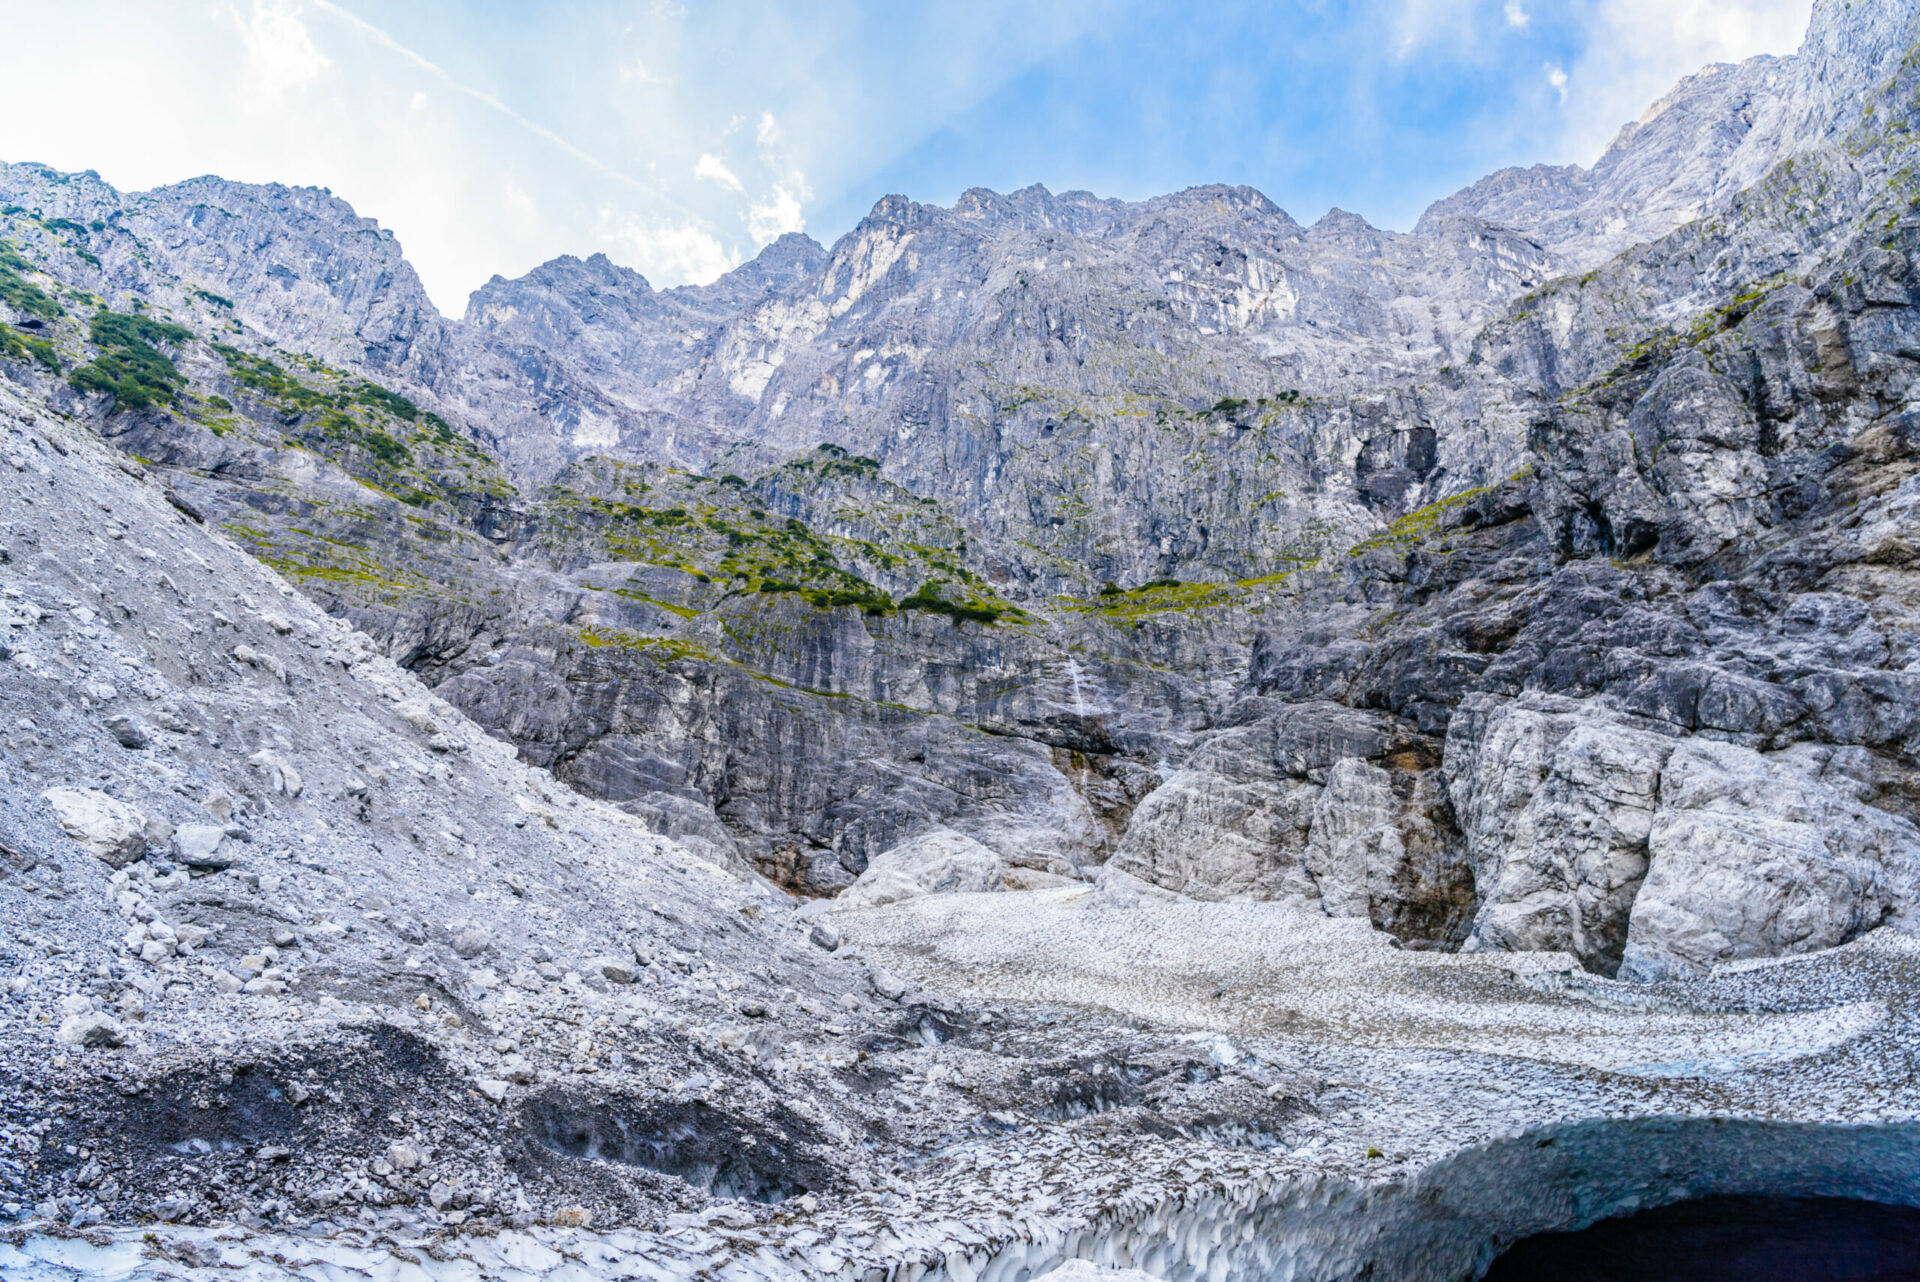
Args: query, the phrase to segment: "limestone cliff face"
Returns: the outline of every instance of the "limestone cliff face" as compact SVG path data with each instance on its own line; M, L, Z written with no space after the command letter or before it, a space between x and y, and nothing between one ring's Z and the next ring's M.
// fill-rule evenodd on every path
M830 249L791 235L713 286L660 290L603 258L565 258L476 292L462 320L437 316L389 234L324 193L202 180L137 196L27 165L0 169L8 279L4 371L165 471L178 498L225 528L539 765L686 841L815 895L837 892L881 854L940 829L984 846L999 868L1082 876L1104 862L1189 896L1289 898L1429 946L1568 950L1592 969L1645 977L1836 943L1910 914L1920 856L1911 423L1920 336L1912 182L1914 4L1819 4L1801 53L1701 72L1628 126L1594 168L1503 171L1434 206L1409 236L1337 212L1306 228L1250 188L1201 188L1135 204L1043 190L967 193L950 210L890 197ZM115 382L136 342L175 372L159 391Z

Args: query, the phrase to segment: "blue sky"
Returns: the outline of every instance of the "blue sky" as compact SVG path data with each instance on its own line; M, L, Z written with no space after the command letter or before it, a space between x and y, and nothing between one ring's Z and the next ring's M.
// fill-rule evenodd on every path
M326 186L397 232L440 309L458 315L469 292L494 274L517 275L555 254L604 252L663 286L713 278L783 231L804 230L830 244L888 192L945 204L969 186L1079 188L1134 199L1206 182L1250 183L1306 222L1339 205L1385 227L1407 229L1427 203L1504 164L1592 162L1615 131L1679 78L1708 63L1797 47L1812 0L1219 0L1052 0L1048 3L691 0L0 0L0 159L94 169L125 190L202 175Z

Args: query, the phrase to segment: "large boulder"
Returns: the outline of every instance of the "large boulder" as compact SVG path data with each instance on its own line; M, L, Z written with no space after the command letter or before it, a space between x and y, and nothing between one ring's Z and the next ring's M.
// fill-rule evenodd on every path
M1310 900L1318 896L1300 860L1312 820L1314 800L1320 790L1301 778L1288 778L1274 762L1274 726L1265 723L1226 730L1211 738L1139 804L1108 866L1164 888L1201 899L1220 899L1238 896Z
M951 829L937 829L876 855L861 876L834 900L838 908L868 908L931 894L985 892L1001 887L1002 862L992 849Z
M146 818L139 810L98 790L57 787L42 793L66 834L89 852L112 867L118 868L141 857L146 851Z
M1245 707L1255 718L1207 736L1178 771L1140 803L1108 867L1198 900L1241 898L1289 901L1336 916L1358 916L1407 940L1457 943L1473 911L1473 883L1452 824L1438 771L1418 768L1423 754L1417 743L1385 716L1326 703Z
M1920 831L1910 822L1864 803L1851 792L1867 792L1860 750L1803 745L1773 755L1725 742L1692 739L1674 750L1660 778L1658 811L1649 829L1650 869L1634 905L1621 974L1647 980L1697 973L1719 962L1800 953L1833 946L1911 910L1920 881Z
M1902 919L1920 893L1920 827L1876 805L1876 759L1863 747L1799 744L1774 753L1721 739L1675 734L1672 722L1635 717L1604 699L1575 700L1532 694L1513 700L1478 695L1465 700L1448 733L1445 769L1481 900L1469 947L1573 953L1589 970L1643 981L1697 973L1724 961L1795 954L1840 944L1887 920Z
M224 826L211 824L185 824L174 830L172 837L173 848L176 860L190 868L203 871L225 870L238 862Z
M1481 902L1468 946L1509 950L1569 952L1590 970L1611 975L1619 966L1634 900L1648 867L1648 839L1658 798L1660 771L1676 740L1630 724L1593 703L1535 695L1512 703L1478 695L1465 701L1450 727L1444 767Z

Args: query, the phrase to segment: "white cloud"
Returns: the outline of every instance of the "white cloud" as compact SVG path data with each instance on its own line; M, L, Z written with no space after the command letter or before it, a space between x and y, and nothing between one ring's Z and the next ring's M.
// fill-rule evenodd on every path
M259 96L276 98L316 80L332 63L316 48L303 21L299 4L280 0L254 0L247 16L234 7L227 12L240 38L245 55L246 75L251 89Z
M315 7L343 21L359 33L445 85L489 107L576 160L597 170L606 176L633 186L643 186L639 182L517 111L492 93L463 83L439 65L396 40L391 34L331 0L312 0Z
M744 192L745 188L738 178L721 159L710 153L703 153L696 162L694 172L696 179L712 181L735 192Z
M776 186L769 197L751 204L747 216L748 231L757 244L764 245L784 234L803 232L806 227L800 198L782 186Z
M1520 0L1506 0L1503 10L1504 17L1508 26L1512 28L1525 28L1529 25L1530 17L1525 10Z
M1421 47L1436 43L1470 43L1473 37L1473 16L1474 0L1399 0L1397 12L1391 26L1395 58L1405 59Z
M1761 52L1790 52L1797 47L1810 19L1811 0L1606 0L1598 6L1599 27L1608 40L1624 51L1651 62L1661 56L1698 62L1737 61Z
M651 279L698 284L706 284L738 266L738 256L730 253L714 234L692 223L645 223L635 217L621 217L610 207L601 209L602 240L625 249L636 269Z
M804 174L785 152L781 127L773 112L763 111L756 122L755 134L757 155L763 169L773 177L770 191L750 204L744 216L749 234L757 245L763 246L785 234L805 231L804 204L814 196Z
M1566 68L1567 133L1561 154L1590 164L1624 123L1637 118L1680 79L1716 62L1737 62L1761 53L1786 54L1796 51L1810 18L1812 0L1600 0L1593 11L1585 53Z
M1564 69L1557 64L1547 63L1544 68L1549 85L1557 91L1560 102L1564 104L1567 98L1569 78Z
M616 73L619 82L623 84L658 85L672 84L670 80L659 76L651 70L643 60L636 58L617 66Z

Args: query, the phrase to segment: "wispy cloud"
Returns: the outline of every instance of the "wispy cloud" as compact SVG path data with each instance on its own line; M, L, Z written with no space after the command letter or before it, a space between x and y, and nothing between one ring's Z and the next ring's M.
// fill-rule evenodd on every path
M749 232L756 244L765 245L782 235L805 231L804 203L813 197L803 171L788 156L783 146L779 122L771 112L763 112L756 123L755 134L757 152L762 165L773 177L772 189L749 206L746 217Z
M745 188L739 179L720 158L710 153L702 153L693 168L696 179L712 181L735 192L744 192Z
M1392 27L1395 57L1405 59L1424 46L1439 42L1458 42L1472 40L1474 32L1474 0L1401 0Z
M1763 52L1785 53L1796 49L1809 21L1812 0L1599 0L1593 10L1582 51L1566 64L1567 85L1559 86L1570 106L1564 150L1584 162L1595 158L1621 125L1636 118L1680 79L1713 62L1736 62Z
M281 0L254 0L248 13L244 14L233 6L226 10L245 52L247 82L255 93L275 99L320 77L332 64L314 45L296 4Z
M712 233L696 224L648 221L632 215L623 216L610 206L601 210L600 240L621 247L634 259L655 265L676 280L708 282L738 266L740 261Z
M338 19L447 87L492 109L575 160L622 184L647 190L658 190L655 185L642 182L594 156L553 131L520 113L490 92L463 83L436 63L399 42L386 31L331 0L310 0L316 8Z

